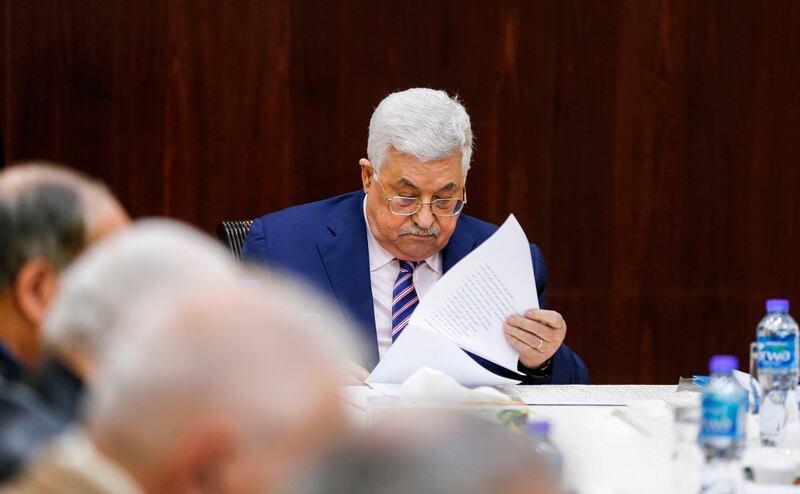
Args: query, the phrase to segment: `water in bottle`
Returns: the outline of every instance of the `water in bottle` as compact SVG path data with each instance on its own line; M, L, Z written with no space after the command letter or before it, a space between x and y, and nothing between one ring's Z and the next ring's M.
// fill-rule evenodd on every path
M789 314L789 301L784 299L771 299L766 302L767 313L757 326L758 362L757 372L759 382L762 388L762 399L759 412L760 437L762 445L774 446L781 433L785 420L785 405L787 392L796 387L800 373L798 369L798 325Z
M736 461L741 458L746 443L747 393L737 382L731 373L739 366L736 357L728 355L713 356L710 362L711 379L702 391L702 413L699 441L704 457L703 477L701 492L705 494L735 494L741 479Z
M550 438L550 424L548 421L531 421L527 426L526 434L533 448L542 458L552 470L555 476L560 479L562 475L563 463L562 457L558 447L554 444Z

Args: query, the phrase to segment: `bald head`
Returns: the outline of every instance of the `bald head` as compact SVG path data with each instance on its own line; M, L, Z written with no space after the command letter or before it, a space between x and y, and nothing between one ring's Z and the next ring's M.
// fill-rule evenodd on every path
M64 268L86 245L118 229L129 221L126 211L103 184L76 171L57 165L40 162L28 162L18 164L0 172L0 221L2 225L0 245L3 266L0 270L0 290L8 288L19 265L32 258L43 257L49 261L58 269Z
M119 330L120 338L110 350L90 406L89 423L91 431L101 449L133 473L146 489L161 492L181 492L190 485L202 492L195 474L202 471L225 486L218 492L263 492L264 486L278 483L337 432L343 421L337 392L343 356L336 343L343 330L333 317L308 315L309 306L317 312L328 312L317 298L283 282L271 281L258 290L239 284L221 283L165 298L130 319L138 330Z
M32 162L18 164L0 172L0 320L4 321L0 333L0 341L15 355L31 367L38 362L41 350L40 327L46 310L57 289L59 274L88 244L120 228L129 221L128 215L118 202L102 184L70 169L47 163Z

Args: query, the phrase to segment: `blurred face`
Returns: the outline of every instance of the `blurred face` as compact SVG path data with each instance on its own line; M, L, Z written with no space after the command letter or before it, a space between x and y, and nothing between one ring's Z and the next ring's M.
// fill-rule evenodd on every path
M368 160L361 160L362 183L367 196L366 214L371 232L380 245L397 258L410 261L421 261L441 251L447 244L456 226L458 215L447 217L434 215L429 205L423 205L419 211L410 216L397 215L390 212L387 201L380 187L372 165ZM422 163L411 155L399 153L392 149L387 155L379 176L388 197L399 196L414 198L427 202L439 199L462 198L464 193L464 180L461 169L461 154L457 153L442 159Z
M342 412L338 391L334 390L320 401L318 406L311 410L301 423L287 427L276 435L270 435L269 440L261 441L241 455L234 468L230 468L227 473L225 492L240 494L268 494L274 492L282 492L286 486L294 483L299 475L308 470L310 464L314 464L331 443L335 441L343 432L346 419Z
M565 494L559 485L559 480L548 475L544 475L539 471L535 472L532 470L528 472L521 472L520 475L504 479L493 487L495 493L502 494Z
M335 388L327 391L314 400L315 405L276 430L273 425L264 424L261 431L250 431L250 435L243 437L241 427L230 418L213 415L198 418L186 428L189 432L181 436L177 445L170 450L166 445L164 456L152 470L124 456L121 463L148 494L266 494L281 492L312 465L326 448L342 434L346 420L341 408L338 390ZM103 445L101 436L94 441ZM104 454L111 457L106 447Z

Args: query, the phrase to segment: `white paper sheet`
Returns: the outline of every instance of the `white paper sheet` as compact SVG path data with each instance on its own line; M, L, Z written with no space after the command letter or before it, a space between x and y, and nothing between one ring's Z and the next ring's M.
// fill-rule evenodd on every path
M743 486L743 494L800 494L800 487L789 485L781 485L757 484L749 482L745 482Z
M528 240L515 217L511 214L500 228L487 240L449 270L429 291L413 313L409 324L435 332L453 341L462 348L511 370L516 372L519 353L505 338L502 327L506 317L512 314L521 314L531 308L538 308L538 297Z
M496 386L482 386L469 388L460 384L452 377L439 371L429 368L424 368L417 371L401 384L370 383L369 387L385 396L399 397L410 402L446 403L455 404L482 403L492 402L500 403L513 401L510 396L498 390Z
M644 400L669 400L676 394L674 386L670 385L645 387L632 385L519 385L517 386L504 386L500 390L518 398L525 403L531 405L561 405L600 406L624 406L632 402Z
M368 398L375 397L384 396L384 394L378 390L375 390L370 387L361 385L356 386L352 385L340 388L340 395L344 404L362 411L366 411L368 407Z
M394 384L367 382L368 386L375 392L383 396L394 397L400 397L402 393L402 383Z
M367 384L400 384L422 367L429 367L448 374L464 386L514 384L518 382L494 374L482 367L464 352L450 339L429 330L408 325L386 353L367 379Z
M371 425L368 399L371 397L377 397L384 396L379 392L374 390L367 386L346 386L340 389L340 395L342 399L344 413L351 423L358 426L367 426Z

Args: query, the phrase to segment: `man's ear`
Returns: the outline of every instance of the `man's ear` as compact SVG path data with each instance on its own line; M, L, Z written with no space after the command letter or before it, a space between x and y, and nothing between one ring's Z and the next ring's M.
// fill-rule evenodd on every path
M15 296L21 315L37 328L41 327L46 311L58 288L59 273L49 261L41 258L26 262L18 272L14 284Z
M371 185L374 169L371 163L368 159L363 158L359 160L359 164L361 168L361 176L363 188L365 193L367 192Z

